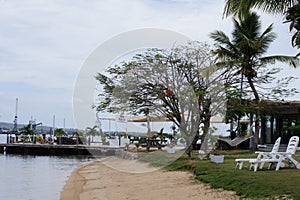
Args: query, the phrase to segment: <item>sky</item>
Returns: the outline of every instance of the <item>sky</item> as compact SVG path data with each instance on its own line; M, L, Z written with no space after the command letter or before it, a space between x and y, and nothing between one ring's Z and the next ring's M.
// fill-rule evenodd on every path
M100 45L114 37L125 32L139 29L150 28L164 29L174 31L184 35L189 38L210 44L214 42L207 35L214 30L221 30L229 35L232 29L232 18L222 19L224 0L112 0L74 0L70 1L48 0L28 0L24 1L16 0L0 0L0 122L13 122L15 114L15 102L18 97L18 123L27 123L32 118L44 125L53 125L53 118L55 114L55 126L63 128L64 122L66 127L76 128L73 112L73 96L74 86L79 72L88 56ZM274 22L274 31L277 35L277 38L270 48L268 54L274 54L295 55L298 50L291 47L290 40L291 35L288 31L288 25L282 23L283 16L274 16L263 14L262 18L263 28ZM296 76L300 75L300 70L287 68L280 76L291 75ZM290 85L296 87L300 84L299 80ZM296 96L292 98L300 98Z

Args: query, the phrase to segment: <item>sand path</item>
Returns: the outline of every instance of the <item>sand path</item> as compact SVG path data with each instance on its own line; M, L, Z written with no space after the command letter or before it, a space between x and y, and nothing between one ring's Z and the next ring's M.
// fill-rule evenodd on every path
M84 165L73 171L61 193L61 200L146 200L182 200L186 199L193 200L199 199L212 200L218 199L233 200L239 199L234 192L228 191L211 189L208 185L195 181L190 173L186 172L158 170L156 168L150 167L146 164L130 160L125 160L112 157L113 158L108 158L103 161L97 161Z

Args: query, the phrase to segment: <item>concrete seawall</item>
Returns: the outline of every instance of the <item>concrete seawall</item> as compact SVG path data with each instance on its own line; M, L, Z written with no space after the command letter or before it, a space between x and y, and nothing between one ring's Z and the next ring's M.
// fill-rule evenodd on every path
M104 146L97 147L93 146L77 145L62 145L40 144L0 144L0 153L14 154L29 155L54 155L52 156L59 155L87 155L108 156L115 156L117 151L121 150L119 149L121 148L107 147L102 147Z

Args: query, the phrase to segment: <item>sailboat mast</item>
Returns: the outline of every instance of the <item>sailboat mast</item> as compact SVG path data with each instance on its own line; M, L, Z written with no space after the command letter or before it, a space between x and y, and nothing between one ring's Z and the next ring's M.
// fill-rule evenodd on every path
M16 98L16 104L15 111L14 126L13 130L16 131L18 130L17 127L18 111L18 98Z

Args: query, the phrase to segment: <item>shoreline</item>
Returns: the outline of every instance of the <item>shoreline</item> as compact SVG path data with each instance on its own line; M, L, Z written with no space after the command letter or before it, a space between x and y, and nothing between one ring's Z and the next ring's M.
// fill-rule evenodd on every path
M71 199L78 200L101 199L113 200L138 199L148 200L153 199L167 200L168 199L177 200L187 199L194 200L203 198L205 196L205 200L214 200L218 199L233 200L241 199L232 191L227 191L220 189L213 189L207 184L202 183L194 179L192 174L188 172L178 171L168 171L149 166L148 164L139 162L135 160L126 160L114 157L109 157L103 160L100 160L85 164L74 170L66 182L60 194L60 200L67 200Z

